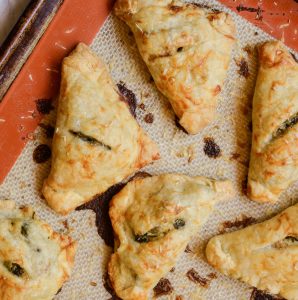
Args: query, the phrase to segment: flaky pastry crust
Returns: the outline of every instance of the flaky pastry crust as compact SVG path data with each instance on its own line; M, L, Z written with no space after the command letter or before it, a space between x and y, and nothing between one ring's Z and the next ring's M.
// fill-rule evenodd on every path
M109 263L108 270L111 282L118 296L125 300L141 300L148 299L149 292L158 282L175 264L180 255L185 249L191 238L207 220L216 202L231 195L232 189L230 181L217 181L202 177L191 177L175 174L165 174L131 181L112 199L109 212L115 236L115 251Z
M97 194L103 193L110 187L126 178L144 166L159 158L159 154L157 146L144 132L131 114L127 105L119 93L102 61L85 45L80 43L70 55L63 60L62 71L62 76L56 126L52 149L52 164L51 171L43 186L43 194L50 207L59 213L64 214L68 213L84 203L89 201Z
M252 145L248 179L248 196L253 200L261 202L275 202L281 193L292 183L298 179L298 83L298 65L287 49L279 41L271 41L262 45L259 50L260 65L257 80L253 102L253 112L252 116L253 128Z
M225 80L233 46L235 42L235 26L230 15L223 12L209 12L198 5L180 1L162 0L118 0L114 8L115 14L127 23L134 34L138 48L143 59L147 65L157 87L169 100L180 123L188 133L195 134L212 121L215 116L218 96Z
M1 200L0 203L0 300L52 300L55 295L69 277L73 266L76 248L76 243L70 237L56 233L52 229L48 224L36 218L34 211L29 207L16 208L14 202Z
M252 225L241 230L213 237L209 242L206 249L206 254L208 262L218 270L224 274L243 281L259 289L264 290L273 294L278 294L288 300L298 300L298 203L269 220L258 224Z

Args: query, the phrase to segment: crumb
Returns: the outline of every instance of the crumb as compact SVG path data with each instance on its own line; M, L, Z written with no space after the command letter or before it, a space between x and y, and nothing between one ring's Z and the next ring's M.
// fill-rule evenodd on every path
M97 286L97 283L92 281L90 283L91 286Z
M26 187L27 186L26 182L22 181L20 183L20 189L22 189Z
M187 245L184 251L186 253L193 253L193 252L189 245Z
M197 283L201 286L207 288L209 285L210 281L211 280L200 276L196 270L192 268L186 274L187 278L191 281L195 283Z
M151 113L149 113L145 115L144 120L146 123L151 124L154 122L154 115Z
M175 154L176 157L181 158L187 158L187 162L190 163L195 159L195 152L194 145L192 144L190 145L181 147Z
M239 68L238 73L240 75L246 78L250 77L249 76L249 69L247 61L242 57L240 60L236 60L236 63Z
M63 220L62 223L64 227L67 231L69 231L69 227L68 220Z
M121 96L121 100L125 102L128 106L132 115L135 117L136 117L136 112L137 100L136 96L133 91L132 91L126 87L126 84L122 81L120 81L117 85L119 91L122 97Z
M145 111L146 109L146 107L144 103L142 103L138 106L141 110Z
M216 279L217 278L217 274L215 273L210 273L206 276L211 279Z
M229 229L237 228L244 228L256 222L256 219L253 217L247 216L243 214L232 221L225 221L221 224L220 229L220 233L224 233L229 231Z
M154 288L153 290L154 292L154 296L157 297L171 294L173 291L174 290L172 286L170 281L169 280L165 278L161 278L158 283Z
M219 146L217 145L212 137L206 137L205 136L204 141L205 144L203 149L205 154L209 157L212 158L217 158L221 156L221 150Z
M36 108L39 113L45 115L49 114L54 108L52 105L52 100L50 99L39 99L35 101L36 105Z

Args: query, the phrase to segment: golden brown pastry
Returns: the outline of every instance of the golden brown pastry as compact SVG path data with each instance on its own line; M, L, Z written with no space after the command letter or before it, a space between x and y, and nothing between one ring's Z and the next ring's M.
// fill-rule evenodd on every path
M281 193L292 183L298 179L298 69L298 65L291 55L281 42L273 41L266 43L260 47L259 52L260 65L257 80L253 102L253 112L252 116L253 126L253 131L251 155L248 179L248 196L253 200L261 202L275 202Z
M112 199L109 212L115 236L115 252L111 258L108 269L111 282L118 296L124 300L141 300L148 299L149 292L158 282L175 264L179 256L185 249L191 238L207 220L216 202L229 196L232 190L231 183L227 181L217 181L202 177L191 177L175 174L165 174L131 181Z
M147 65L157 87L169 100L180 123L189 134L196 134L213 120L215 116L218 95L222 89L225 80L233 46L235 42L235 26L230 15L223 12L209 12L195 4L169 0L117 0L114 10L116 15L128 24L134 34L138 48L143 59Z
M0 200L0 300L52 300L55 295L69 277L73 266L76 247L76 243L69 237L54 232L50 226L44 222L36 218L34 211L28 207L16 208L14 201L6 201Z
M288 300L298 300L298 203L269 220L264 222L247 227L241 230L213 237L209 242L206 249L206 254L208 262L217 269L224 274L243 281L259 289L264 290L273 294L278 294Z
M127 105L119 94L109 74L101 60L85 45L80 43L70 56L64 59L62 67L62 78L57 117L56 129L53 141L52 167L49 177L44 181L43 193L49 205L58 213L65 214L71 211L80 205L90 200L97 194L103 193L110 187L126 178L137 170L159 158L158 148L139 126L131 114Z

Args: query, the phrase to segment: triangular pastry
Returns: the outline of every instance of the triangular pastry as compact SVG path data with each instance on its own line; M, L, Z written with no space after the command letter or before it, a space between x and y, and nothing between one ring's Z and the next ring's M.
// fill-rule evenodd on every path
M251 157L250 162L248 180L248 196L253 200L261 202L275 202L281 193L292 183L298 179L298 69L298 65L291 55L281 42L273 41L262 45L259 50L259 55L260 65L254 94L252 119L253 125Z
M43 193L49 205L57 212L64 214L69 212L78 206L90 200L97 194L105 192L108 188L124 179L136 171L159 157L158 148L144 132L131 114L127 105L119 93L102 61L84 44L79 44L71 54L63 60L62 71L62 77L58 107L56 128L52 148L52 167L49 177L44 181Z
M29 207L16 208L14 201L4 200L0 200L0 300L52 300L63 284L69 278L74 262L76 247L76 243L68 236L54 232L48 224L38 219L34 211Z
M209 242L206 249L206 254L208 262L218 270L224 274L243 281L261 290L264 290L273 294L278 294L288 300L298 300L298 203L269 220L258 224L252 225L241 230L213 237Z
M235 42L235 26L230 15L223 12L209 12L197 4L185 3L181 1L163 0L118 0L114 7L115 14L127 23L134 34L138 48L143 59L147 65L157 87L169 100L180 123L189 134L196 134L213 120L215 116L218 96L223 86L231 56L232 48Z
M165 274L169 272L191 239L198 231L208 218L216 202L231 195L232 188L230 181L217 181L202 177L191 177L175 174L165 174L131 181L111 200L109 212L115 236L115 251L109 263L108 270L111 282L118 296L124 300L146 300L151 290Z

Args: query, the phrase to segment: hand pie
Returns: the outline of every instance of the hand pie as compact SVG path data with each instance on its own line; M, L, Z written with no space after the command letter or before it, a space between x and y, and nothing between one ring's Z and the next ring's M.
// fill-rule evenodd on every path
M61 235L53 231L49 225L42 221L37 219L33 210L30 207L16 208L13 201L1 201L0 202L0 300L52 300L63 284L69 277L73 266L76 247L76 243L68 236Z
M231 183L227 181L216 181L202 177L190 177L183 175L169 174L132 180L112 199L109 212L115 236L115 251L109 263L108 270L111 282L118 296L125 300L146 300L150 291L158 282L175 264L179 256L184 250L192 237L206 221L215 203L221 199L228 197L232 190Z
M84 44L79 44L69 57L64 59L62 67L62 78L55 135L53 141L53 153L51 173L44 183L43 193L50 207L59 213L66 214L82 204L91 200L93 196L104 192L110 187L126 178L137 170L159 158L158 150L156 144L145 134L131 114L127 105L123 100L101 60Z
M196 134L214 119L217 103L217 99L225 80L233 46L235 42L235 26L230 15L223 12L218 13L208 12L197 4L185 3L181 1L163 0L117 0L114 10L115 14L128 24L134 34L138 48L143 59L147 65L157 87L169 100L180 123L189 134Z
M298 300L298 203L268 221L250 226L238 231L217 236L211 239L208 244L206 250L206 254L208 262L217 269L224 274L243 281L259 289L264 290L273 294L278 294L288 300Z
M291 55L280 42L273 41L266 43L260 47L259 52L260 64L253 102L253 111L252 115L253 129L252 145L248 179L248 196L253 200L261 202L275 202L281 193L292 183L298 179L298 69L298 65Z

